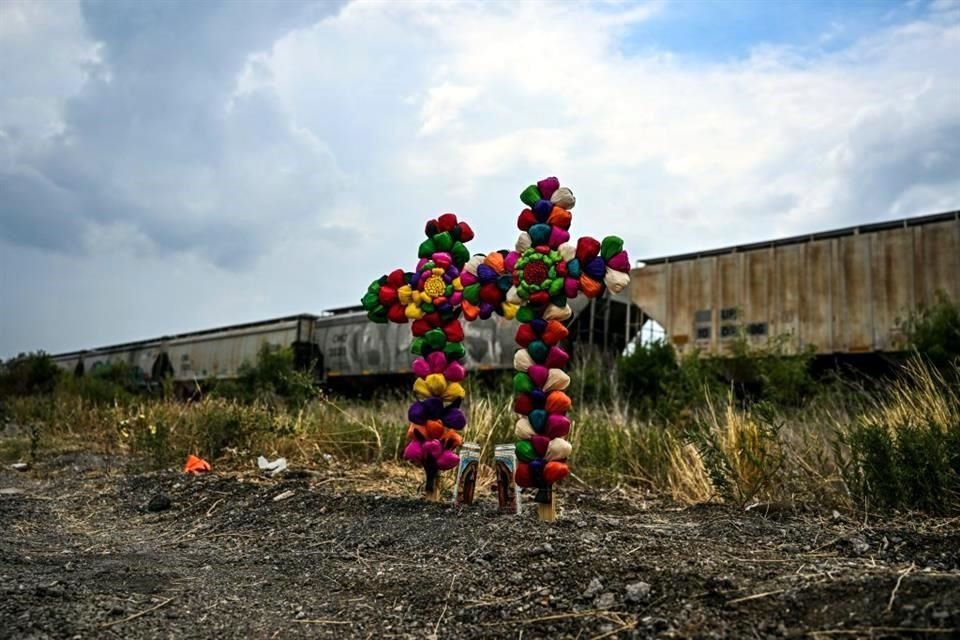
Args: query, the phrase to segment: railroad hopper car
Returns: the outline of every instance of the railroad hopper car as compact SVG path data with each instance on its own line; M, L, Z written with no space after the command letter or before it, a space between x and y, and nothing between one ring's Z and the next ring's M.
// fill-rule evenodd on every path
M409 349L412 338L409 325L371 323L359 306L328 311L321 315L303 314L55 355L53 359L60 366L80 376L112 363L124 363L148 385L170 375L176 383L189 384L201 380L234 378L244 364L254 364L263 343L273 348L289 347L293 349L297 368L313 370L319 380L366 378L409 373L411 360ZM622 294L591 302L581 298L571 301L576 315L570 322L572 343L587 342L609 350L621 351L642 322L640 315L629 311L629 298ZM512 370L517 322L494 318L465 323L465 342L468 368L472 370Z
M95 371L100 367L116 363L126 364L136 376L148 382L170 376L176 381L185 382L203 379L219 379L235 377L243 363L254 363L262 344L293 348L298 363L303 363L310 358L314 350L311 342L317 317L305 314L162 337L55 355L53 359L58 365L79 375Z
M630 295L634 304L663 327L666 338L681 352L726 353L739 335L759 344L781 335L788 350L811 349L819 355L897 352L906 347L901 323L913 312L934 302L938 290L960 301L960 210L946 213L859 226L808 235L694 253L644 260L631 273Z

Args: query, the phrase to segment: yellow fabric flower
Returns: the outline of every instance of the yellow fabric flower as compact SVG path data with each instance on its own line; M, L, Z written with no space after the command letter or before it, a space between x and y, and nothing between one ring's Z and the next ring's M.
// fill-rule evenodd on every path
M465 395L465 388L458 382L451 383L447 381L443 374L431 374L424 378L418 378L414 384L414 392L423 399L431 397L440 397L449 402L458 399L462 399Z
M412 302L405 307L405 313L406 317L412 320L417 320L421 318L425 315L422 309L416 304L416 303Z

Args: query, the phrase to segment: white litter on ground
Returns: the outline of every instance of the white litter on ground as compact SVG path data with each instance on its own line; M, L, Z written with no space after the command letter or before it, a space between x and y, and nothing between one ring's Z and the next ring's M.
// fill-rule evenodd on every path
M269 472L272 477L284 471L288 467L286 459L282 457L272 461L268 461L264 456L258 456L258 465L259 469Z

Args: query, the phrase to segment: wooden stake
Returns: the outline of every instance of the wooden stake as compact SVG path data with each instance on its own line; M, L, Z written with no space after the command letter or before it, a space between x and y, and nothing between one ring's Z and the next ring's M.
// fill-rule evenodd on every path
M439 471L434 467L427 467L425 470L426 477L425 486L425 499L429 502L440 502L440 484Z
M556 511L556 499L555 494L551 489L550 496L551 500L547 503L538 503L537 508L538 520L545 522L555 522L557 518Z

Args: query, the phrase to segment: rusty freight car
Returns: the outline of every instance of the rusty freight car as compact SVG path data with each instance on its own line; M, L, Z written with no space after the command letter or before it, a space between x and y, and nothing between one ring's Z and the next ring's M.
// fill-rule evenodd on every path
M904 346L899 322L921 306L932 303L938 290L960 300L960 211L949 212L694 253L644 260L632 271L631 298L644 314L664 327L665 335L680 352L698 351L722 355L738 335L746 335L753 343L784 335L787 349L813 348L817 354L835 354L898 351Z

